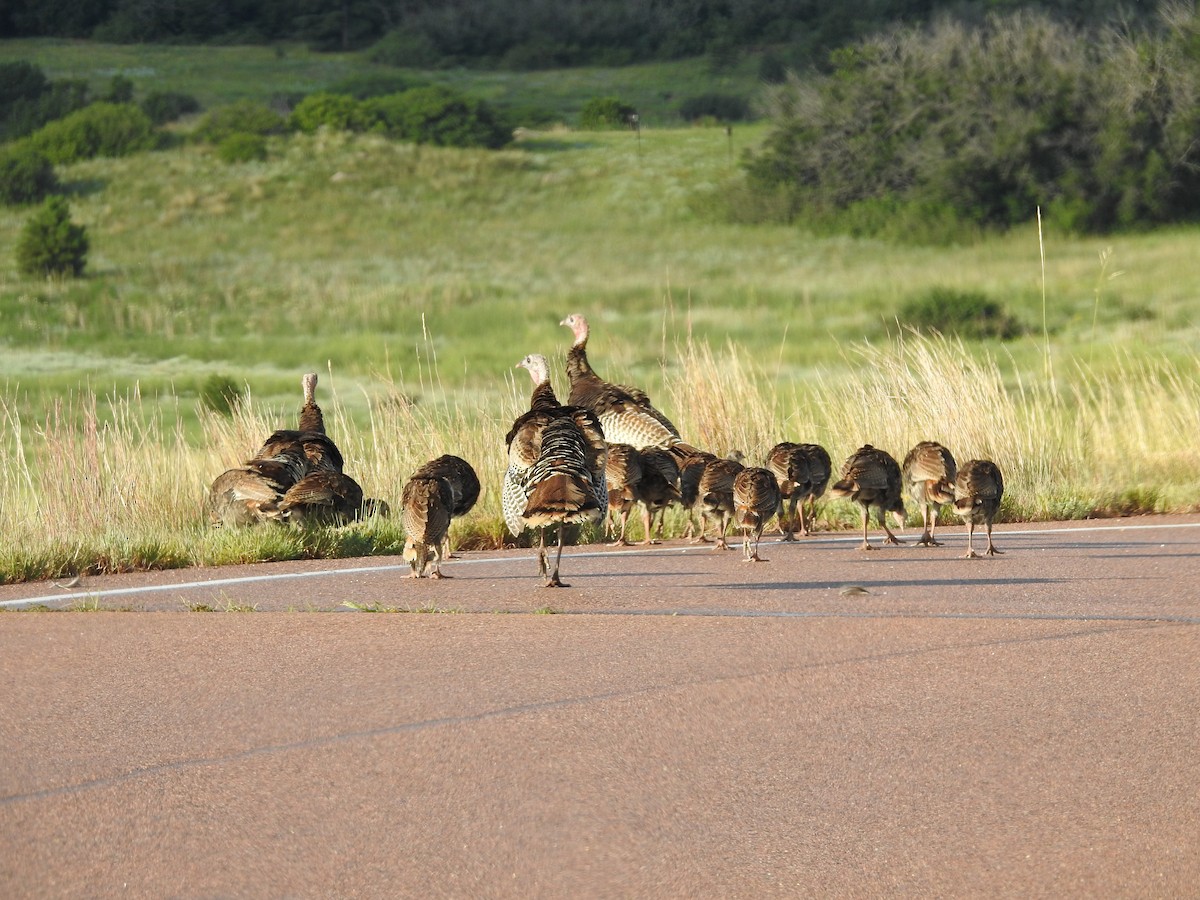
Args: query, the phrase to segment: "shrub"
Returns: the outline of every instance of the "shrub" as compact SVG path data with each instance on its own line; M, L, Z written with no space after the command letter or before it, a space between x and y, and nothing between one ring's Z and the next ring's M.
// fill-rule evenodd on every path
M343 79L328 87L327 93L346 95L359 100L398 93L417 87L427 86L428 82L423 79L399 73L381 72L374 72L365 74L354 75Z
M261 161L267 158L266 138L260 135L246 134L232 134L223 139L217 146L217 155L223 162L231 164L254 161Z
M215 144L234 134L257 134L263 136L283 133L286 129L286 123L283 117L266 106L249 100L244 100L210 111L196 128L195 135L198 139Z
M401 29L395 29L386 33L367 53L368 60L375 63L407 68L437 68L448 62L430 38L423 33Z
M603 130L617 128L629 127L632 116L637 112L634 108L624 103L614 96L599 98L594 98L585 103L580 113L580 127L584 130Z
M398 139L441 146L498 148L510 141L510 133L487 104L441 86L412 89L399 94L369 99L363 103L366 112L387 135Z
M681 103L679 111L682 119L691 122L702 119L711 119L721 122L733 122L744 121L751 118L751 110L749 102L744 97L717 93L708 93L689 98Z
M17 269L24 275L32 277L80 276L85 268L89 243L85 227L72 223L68 203L62 196L54 195L47 198L42 205L26 222L16 247Z
M1018 320L1005 311L1000 303L977 291L963 291L942 287L934 287L924 294L905 303L898 316L900 324L921 330L935 330L943 334L969 339L990 339L1009 340L1022 334L1024 330Z
M238 385L233 379L225 375L214 373L205 380L199 390L200 401L204 407L221 415L230 416L241 402L242 395Z
M25 204L39 201L58 190L59 185L53 166L48 158L25 142L0 149L0 202L9 205Z
M154 148L159 141L148 115L132 104L94 103L58 121L51 122L29 137L32 146L56 164L64 164L96 157L116 157Z
M6 118L10 107L15 103L22 100L35 100L50 87L48 81L42 70L34 64L26 61L0 64L0 118Z
M321 92L305 97L296 107L291 114L289 122L294 129L311 134L323 126L335 130L363 131L368 129L373 122L373 118L363 103L348 95Z
M156 91L145 96L140 103L141 108L155 125L161 125L177 120L183 116L199 112L201 108L199 101L192 95L176 92L166 92Z
M11 140L31 134L49 122L61 118L89 104L88 84L83 80L69 79L46 83L22 69L12 73L17 83L0 89L0 139ZM4 67L0 67L0 85L4 85L5 75Z
M112 77L108 90L100 99L104 102L119 104L132 103L134 92L134 84L132 80L122 74L118 73Z

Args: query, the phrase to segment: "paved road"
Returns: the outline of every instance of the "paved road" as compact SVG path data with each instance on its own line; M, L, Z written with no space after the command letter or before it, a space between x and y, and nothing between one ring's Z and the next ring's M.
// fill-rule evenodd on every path
M453 580L412 582L391 559L292 564L89 579L73 590L35 584L0 586L0 606L152 611L0 614L0 897L331 897L1200 896L1200 517L999 529L997 559L962 560L962 531L947 528L947 547L858 551L849 536L764 546L765 564L677 544L644 551L575 548L563 562L569 590L540 589L530 553L468 554L446 565ZM454 611L459 614L362 615L361 609Z

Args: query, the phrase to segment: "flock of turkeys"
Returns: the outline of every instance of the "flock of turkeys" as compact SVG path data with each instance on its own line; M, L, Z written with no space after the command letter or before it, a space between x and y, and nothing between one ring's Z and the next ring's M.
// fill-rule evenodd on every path
M730 522L742 530L744 560L763 561L757 550L767 524L777 514L782 541L812 533L816 501L826 493L856 502L863 507L863 550L873 549L868 539L869 509L876 507L886 543L901 544L886 523L887 512L903 524L905 492L920 506L924 526L920 544L933 547L939 507L949 504L968 526L968 557L978 557L973 545L975 525L986 526L988 555L996 554L991 528L1005 489L1000 469L990 460L971 460L959 467L950 451L939 443L923 440L910 450L901 465L885 451L866 444L846 459L833 485L830 454L818 444L782 442L770 449L762 467L745 465L739 452L725 458L690 445L641 389L603 381L591 367L585 350L590 330L584 316L575 313L562 321L575 337L565 362L571 389L565 405L559 402L551 385L547 357L532 353L516 365L527 370L534 384L529 410L516 419L506 437L508 464L501 489L504 520L514 537L529 527L537 530L539 570L548 587L566 586L559 574L566 525L605 520L619 544L627 544L627 522L635 506L640 507L645 544L662 537L665 510L674 503L689 513L685 537L707 542L711 522L717 549L724 549ZM317 375L307 374L297 430L276 430L247 463L222 473L212 484L208 502L210 517L217 525L244 525L262 521L343 524L370 514L390 514L384 501L364 499L361 487L344 472L341 453L325 432L322 414L314 399ZM444 577L440 563L449 556L448 530L452 518L467 514L479 497L480 483L469 462L448 454L423 464L405 483L400 504L406 539L404 554L414 577ZM553 564L546 546L546 530L557 530Z

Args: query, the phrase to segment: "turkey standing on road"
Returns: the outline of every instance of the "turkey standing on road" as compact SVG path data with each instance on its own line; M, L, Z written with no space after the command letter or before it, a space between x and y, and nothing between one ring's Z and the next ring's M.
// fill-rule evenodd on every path
M693 542L706 542L705 526L700 499L700 482L705 468L708 462L717 458L714 454L698 450L681 460L679 484L681 497L680 502L688 517L687 525L683 535L686 538L694 538ZM700 537L695 537L698 529Z
M833 496L848 498L863 505L863 542L860 549L867 550L873 549L867 538L867 531L870 506L877 506L879 522L886 533L885 544L903 544L892 532L885 519L885 512L891 512L902 526L905 511L902 499L902 479L899 465L890 454L867 444L848 457L841 469L840 480L831 487L830 491Z
M636 488L643 476L641 456L637 449L628 444L620 443L609 443L606 464L606 480L608 497L609 529L615 531L618 518L620 522L618 537L612 546L627 546L626 531L628 518L634 504Z
M923 441L916 444L905 457L902 468L903 479L909 494L920 508L923 521L923 534L918 544L929 546L942 546L935 538L936 521L941 505L954 502L954 484L957 474L957 467L953 456L947 448L935 441Z
M734 458L714 458L706 463L701 474L698 490L698 503L702 513L700 542L705 541L706 520L712 518L718 523L717 541L713 550L729 549L726 539L728 524L734 513L734 484L737 474L746 467Z
M970 460L959 469L954 486L954 505L956 514L963 518L968 527L968 551L965 558L979 558L972 546L975 524L985 523L988 541L987 556L993 556L1002 553L994 547L992 539L992 527L994 518L1000 507L1004 486L1001 471L995 463L989 460Z
M450 481L445 477L413 475L405 484L402 493L402 522L406 536L403 554L411 569L410 577L421 578L430 564L430 577L435 579L448 578L440 570L454 503L454 492Z
M446 480L452 492L452 501L450 513L453 518L460 518L473 508L479 497L481 486L474 468L465 460L455 455L446 454L425 463L413 473L412 478L442 478ZM448 530L442 550L444 558L452 558Z
M744 561L764 561L758 554L758 547L762 533L768 521L782 507L782 497L776 475L768 469L757 467L747 467L737 474L734 481L734 516L736 524L743 529Z
M571 386L568 403L589 409L596 414L609 443L627 443L639 449L648 446L668 447L681 443L679 431L667 417L654 407L645 392L638 388L610 383L600 378L591 367L585 350L590 330L584 315L576 313L567 317L560 324L571 328L576 340L567 355L566 366Z
M501 498L506 524L515 537L526 526L539 529L539 569L549 587L568 586L560 580L559 571L566 523L600 521L608 502L605 474L607 447L599 420L591 411L577 406L559 404L549 381L549 365L543 355L530 354L517 365L528 370L534 383L529 411L516 419L506 438L509 462ZM551 572L545 547L545 528L558 524L558 552Z
M830 455L823 446L813 443L799 443L799 447L808 459L810 482L811 487L808 496L808 513L806 518L801 505L801 530L804 535L810 535L815 525L815 502L824 495L832 473L832 465Z
M794 541L796 524L795 519L798 504L801 510L800 521L800 530L807 535L804 521L803 502L812 494L812 483L808 455L799 444L785 441L775 445L767 454L765 467L775 476L780 495L779 514L779 526L783 541ZM789 508L785 518L783 503L786 498L789 502Z
M644 544L660 542L663 535L666 508L671 504L680 502L681 496L679 486L679 466L670 452L658 447L645 447L640 452L642 467L642 477L634 489L635 500L643 506ZM658 542L652 538L653 523L658 518Z

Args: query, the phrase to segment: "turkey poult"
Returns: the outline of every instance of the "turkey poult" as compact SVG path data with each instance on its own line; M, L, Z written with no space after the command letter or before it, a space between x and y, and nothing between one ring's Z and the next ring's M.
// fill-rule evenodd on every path
M902 499L902 479L899 465L891 455L868 444L863 446L847 459L841 468L840 479L829 490L833 496L851 499L863 506L863 542L860 549L867 550L874 549L867 539L870 506L877 506L879 523L886 533L885 544L903 544L892 532L885 519L885 512L890 512L896 517L898 524L902 526L905 511Z
M1000 507L1004 489L1003 477L998 466L990 460L970 460L959 469L954 486L954 507L956 514L966 522L968 529L968 551L965 558L979 558L972 545L975 524L985 523L988 541L987 556L993 556L1002 553L994 547L992 539L992 527L994 518Z
M923 521L923 534L917 544L928 546L942 546L935 538L936 523L940 506L954 502L954 484L957 474L957 467L953 456L947 448L935 441L921 441L914 446L905 457L902 467L903 480L908 493L920 508Z
M718 527L716 543L713 550L729 549L726 539L728 525L734 514L734 483L737 475L746 467L737 459L714 457L705 464L700 476L697 501L701 514L701 533L697 542L705 542L707 519L713 519Z
M565 318L560 324L572 330L575 340L567 355L566 367L571 387L567 403L586 408L596 413L609 443L626 443L639 449L649 446L670 447L682 443L678 429L666 416L654 407L645 392L638 388L610 383L600 378L591 367L586 352L589 328L586 318L577 312Z
M746 467L735 476L733 496L735 524L743 530L744 561L765 561L758 555L758 547L762 533L767 523L782 507L782 497L776 475L768 469L757 467Z
M279 504L286 492L305 476L309 465L302 442L281 435L293 435L299 432L275 432L252 458L242 465L227 470L217 477L211 485L206 505L210 520L214 526L232 527L250 525L267 521L282 522Z
M635 492L643 474L641 455L633 446L622 443L609 443L605 468L608 500L609 532L617 530L617 537L612 546L627 546L626 530L629 516L635 502Z
M644 544L661 542L665 525L665 510L673 503L679 503L681 498L679 486L679 466L670 452L658 447L646 447L640 451L642 476L634 489L634 499L643 506ZM652 536L654 521L658 520L658 540Z
M507 526L515 537L527 526L539 529L539 569L548 587L566 587L558 576L566 523L599 522L608 506L605 473L607 446L598 417L584 407L559 405L549 379L549 367L544 355L530 354L517 365L528 370L534 383L529 411L517 418L506 438L509 462L502 492L502 505ZM558 551L551 571L545 546L545 528L558 524Z
M768 452L765 466L776 476L781 494L779 517L780 532L784 541L795 540L796 513L799 508L799 530L804 535L810 535L815 521L815 501L824 494L831 475L831 462L828 452L820 445L809 443L780 442ZM785 520L782 503L789 500L789 509ZM809 507L806 515L805 504Z
M421 578L429 566L431 579L450 578L440 570L454 503L454 492L449 480L443 477L414 475L405 483L402 493L402 522L406 537L403 554L411 569L410 577Z
M286 522L302 525L345 525L362 517L364 512L364 499L361 487L354 479L342 472L318 469L310 472L298 481L285 492L278 505L281 516Z
M700 502L700 482L705 468L708 462L717 458L714 454L698 450L690 455L684 457L680 464L680 503L687 514L688 518L683 537L694 539L694 542L706 542L705 525ZM695 537L698 529L700 537Z
M425 463L413 473L412 478L444 478L452 491L451 518L460 518L470 511L476 503L480 494L481 486L475 470L466 460L454 455L446 454ZM442 549L444 559L452 558L448 530Z

